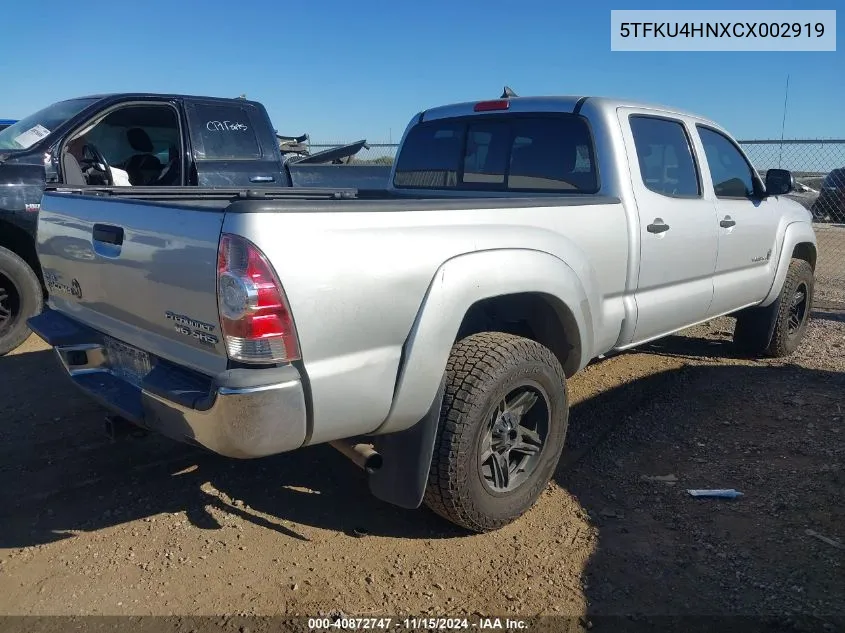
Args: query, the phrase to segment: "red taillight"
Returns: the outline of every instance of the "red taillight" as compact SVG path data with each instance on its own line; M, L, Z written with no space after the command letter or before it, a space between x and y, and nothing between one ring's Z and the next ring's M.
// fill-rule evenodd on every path
M510 101L506 99L501 99L499 100L484 101L474 104L474 112L481 112L503 110L508 110L510 103Z
M283 288L267 259L257 247L246 239L228 234L222 234L218 251L217 280L218 306L222 331L229 357L234 360L251 363L269 363L288 362L301 359L295 327Z

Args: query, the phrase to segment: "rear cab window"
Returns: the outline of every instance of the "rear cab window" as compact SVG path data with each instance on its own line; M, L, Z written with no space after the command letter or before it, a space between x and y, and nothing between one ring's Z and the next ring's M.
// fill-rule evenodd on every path
M261 146L256 135L254 122L247 108L239 105L195 103L189 109L195 154L198 160L253 160L262 158L263 154Z
M582 116L567 114L544 115L540 114L496 114L435 120L414 126L408 133L397 160L393 183L395 188L572 193L576 194L595 193L600 189L592 136L586 120Z

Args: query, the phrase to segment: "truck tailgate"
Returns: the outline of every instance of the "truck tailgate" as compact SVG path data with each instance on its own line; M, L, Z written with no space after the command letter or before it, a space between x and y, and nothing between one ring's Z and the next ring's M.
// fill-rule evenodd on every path
M216 288L216 265L224 208L191 208L134 200L124 200L47 191L43 197L38 229L38 253L49 294L48 306L117 340L115 354L133 354L132 349L120 346L122 342L209 375L226 370L227 358L219 327Z

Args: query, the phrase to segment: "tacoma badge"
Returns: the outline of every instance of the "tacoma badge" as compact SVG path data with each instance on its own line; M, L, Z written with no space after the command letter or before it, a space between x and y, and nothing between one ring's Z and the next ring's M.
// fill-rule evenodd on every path
M199 342L212 345L218 343L218 338L209 333L215 331L215 326L192 318L187 316L178 314L171 311L165 311L166 318L175 322L175 330L181 334L197 339Z

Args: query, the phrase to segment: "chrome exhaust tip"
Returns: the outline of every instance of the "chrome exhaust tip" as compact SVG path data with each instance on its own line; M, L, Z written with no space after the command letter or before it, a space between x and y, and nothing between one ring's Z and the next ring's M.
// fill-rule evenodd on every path
M382 456L376 452L371 444L355 444L342 440L328 442L334 448L348 458L360 468L371 474L379 470L383 464Z

